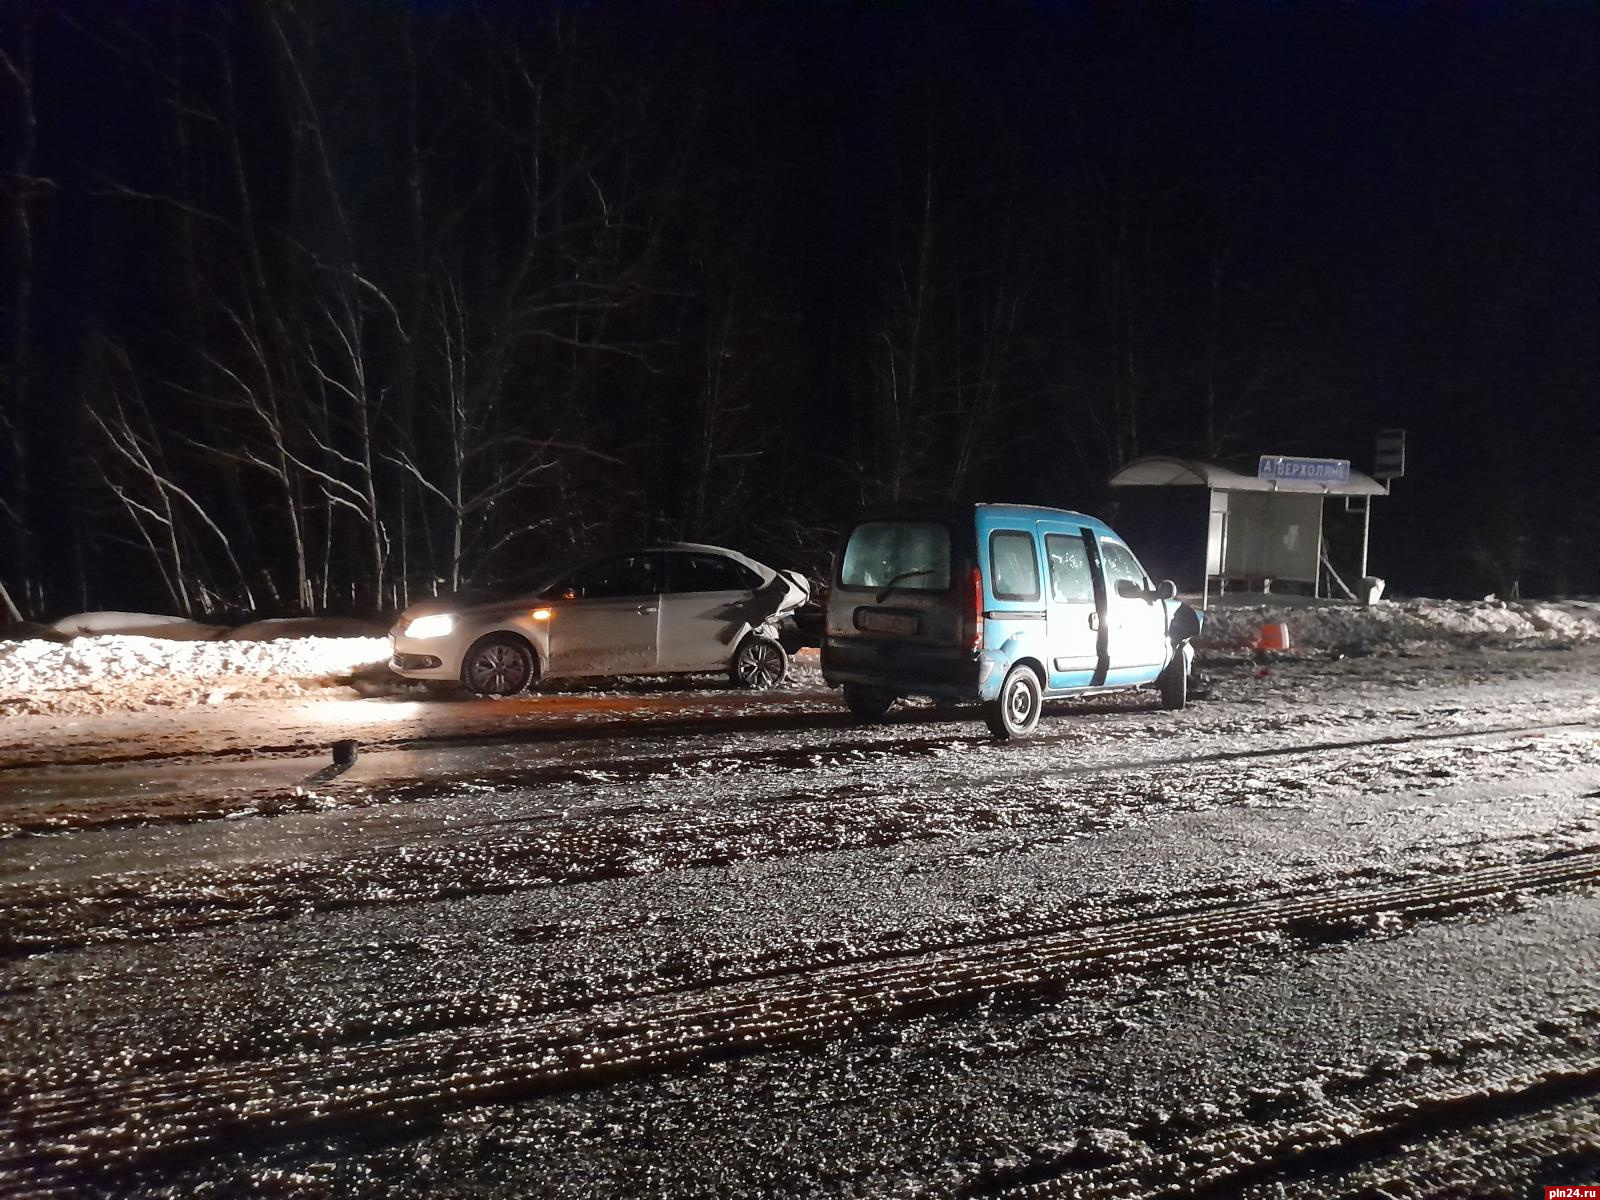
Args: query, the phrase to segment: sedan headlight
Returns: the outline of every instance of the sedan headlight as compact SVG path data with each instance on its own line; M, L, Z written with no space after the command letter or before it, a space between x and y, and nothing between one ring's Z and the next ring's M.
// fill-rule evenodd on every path
M442 637L451 633L455 626L455 618L449 614L434 614L416 618L406 626L403 636L416 639L424 639Z

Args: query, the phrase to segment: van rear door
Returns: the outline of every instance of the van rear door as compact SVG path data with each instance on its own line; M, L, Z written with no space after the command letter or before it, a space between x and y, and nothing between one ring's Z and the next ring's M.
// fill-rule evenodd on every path
M843 554L830 613L830 633L883 638L932 645L959 644L962 640L963 611L955 598L956 571L950 527L942 521L886 519L863 522L852 529Z
M972 646L974 601L971 556L971 529L940 517L870 518L853 527L841 552L828 605L822 652L823 675L831 682L857 682L902 694L969 696L977 686L976 657Z

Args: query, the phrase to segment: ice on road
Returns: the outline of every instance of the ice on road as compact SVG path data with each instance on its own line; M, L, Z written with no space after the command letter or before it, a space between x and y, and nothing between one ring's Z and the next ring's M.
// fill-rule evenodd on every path
M1594 1181L1600 1161L1600 722L1594 649L1462 650L1411 657L1210 662L1207 700L1174 715L1134 699L1058 706L1032 741L999 746L967 714L916 706L879 727L853 727L814 680L758 701L714 689L646 688L488 704L377 700L233 714L255 751L208 743L207 726L66 731L54 767L18 747L0 773L0 990L0 1192L189 1195L1195 1195L1525 1195L1535 1184ZM331 771L321 750L335 730L357 730L369 747L350 771Z

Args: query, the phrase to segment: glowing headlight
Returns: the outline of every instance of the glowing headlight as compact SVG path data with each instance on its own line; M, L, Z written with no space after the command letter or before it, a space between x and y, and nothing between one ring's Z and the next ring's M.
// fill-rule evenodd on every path
M413 620L407 625L403 636L418 639L425 639L445 636L452 632L455 626L455 618L449 614L435 614L420 617Z

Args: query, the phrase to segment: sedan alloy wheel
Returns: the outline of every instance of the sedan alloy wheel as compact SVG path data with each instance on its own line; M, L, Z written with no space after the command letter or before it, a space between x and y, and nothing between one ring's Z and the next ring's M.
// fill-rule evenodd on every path
M533 679L535 668L531 650L521 640L506 636L483 638L469 650L463 665L463 682L472 692L488 695L515 695L525 690Z
M736 653L730 672L734 685L755 690L766 690L779 686L785 679L788 667L788 656L778 642L766 637L752 636L745 639Z

